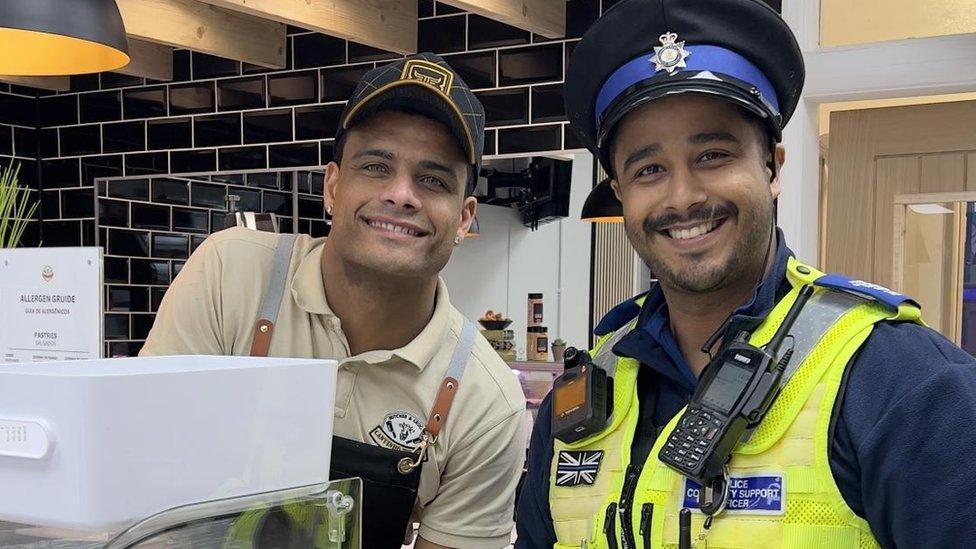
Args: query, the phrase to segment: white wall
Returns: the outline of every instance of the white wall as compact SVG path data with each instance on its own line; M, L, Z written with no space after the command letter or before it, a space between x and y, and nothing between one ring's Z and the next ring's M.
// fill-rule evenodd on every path
M519 212L513 208L479 205L477 214L481 236L467 239L454 253L442 275L448 286L453 304L466 316L475 321L488 309L503 313L514 321L510 328L514 330L519 358L524 358L528 293L544 293L544 324L548 329L550 341L560 336L570 345L586 347L588 343L588 321L590 286L590 225L579 219L583 203L592 185L593 157L589 154L574 155L569 217L542 225L535 232L523 226Z

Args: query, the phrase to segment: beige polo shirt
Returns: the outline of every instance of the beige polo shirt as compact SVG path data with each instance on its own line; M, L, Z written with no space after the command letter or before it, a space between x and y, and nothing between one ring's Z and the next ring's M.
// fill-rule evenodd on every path
M400 349L351 355L339 318L330 311L322 281L321 258L324 240L299 236L291 256L286 293L279 311L268 356L339 359L335 413L335 435L398 449L415 447L414 439L424 424L461 332L463 317L450 303L444 281L439 281L434 312L426 328L412 341ZM515 491L525 457L524 397L515 375L479 333L449 417L422 470L415 515L421 521L420 536L432 542L450 547L497 548L510 544ZM204 354L209 355L248 355L262 296L269 282L277 234L235 228L213 234L193 253L163 299L154 326L140 355Z

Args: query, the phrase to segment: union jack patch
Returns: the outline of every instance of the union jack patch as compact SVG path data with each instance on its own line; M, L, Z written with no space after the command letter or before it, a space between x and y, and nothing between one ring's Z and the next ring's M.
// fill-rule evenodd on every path
M595 451L560 451L558 458L556 476L556 486L568 486L593 485L603 457L603 450Z

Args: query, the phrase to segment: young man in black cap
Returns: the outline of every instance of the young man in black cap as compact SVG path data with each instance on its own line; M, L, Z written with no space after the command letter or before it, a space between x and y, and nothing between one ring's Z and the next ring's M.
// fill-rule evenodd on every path
M801 53L789 28L771 8L757 0L622 0L597 21L575 49L565 78L567 110L575 130L613 178L613 189L622 202L628 238L660 282L645 295L616 307L599 325L591 364L613 376L610 417L573 419L582 400L558 388L542 405L531 441L528 475L518 503L518 547L690 547L692 535L706 541L697 546L740 548L955 547L972 545L976 536L968 501L976 490L976 476L961 459L976 445L976 360L919 322L919 309L910 299L873 284L820 273L794 259L775 223L775 200L782 189L778 174L786 156L780 134L799 100L805 73ZM783 333L782 347L770 342L776 332Z
M510 544L515 489L524 463L523 396L515 376L474 327L451 305L446 287L438 275L465 235L477 208L472 192L483 149L484 115L480 102L443 60L434 54L418 54L366 73L343 112L336 138L335 161L327 165L325 203L333 225L328 239L233 229L213 234L193 254L165 296L142 355L191 354L305 357L339 359L335 405L331 479L364 478L363 548L400 547L410 518L420 523L418 548L445 547L498 548ZM269 527L284 524L294 546L313 546L321 537L314 527L323 518L287 507L285 514L251 514L238 522L228 539L249 548L249 540L275 538Z

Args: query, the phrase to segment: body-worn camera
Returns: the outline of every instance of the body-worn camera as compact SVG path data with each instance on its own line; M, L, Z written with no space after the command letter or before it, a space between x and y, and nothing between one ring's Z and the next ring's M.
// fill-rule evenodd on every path
M769 343L763 349L750 344L748 332L740 332L704 370L698 387L685 411L659 453L661 461L684 476L701 484L699 504L703 513L710 516L722 511L727 496L728 480L726 468L734 448L739 443L747 429L757 426L762 420L780 392L783 373L792 356L792 347L779 357L779 349L804 305L814 291L812 286L805 286Z
M595 365L587 352L569 346L564 353L564 373L554 381L553 393L552 430L554 437L566 443L572 443L599 432L606 428L613 409L613 380L605 370Z

